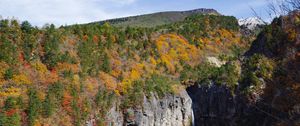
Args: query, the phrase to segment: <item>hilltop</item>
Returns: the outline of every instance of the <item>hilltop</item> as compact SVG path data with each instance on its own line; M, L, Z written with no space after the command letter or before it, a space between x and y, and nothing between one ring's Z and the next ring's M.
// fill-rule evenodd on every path
M202 9L197 9L186 11L173 11L161 12L150 14L141 15L128 17L113 19L102 21L96 22L92 22L94 23L105 24L103 23L107 22L114 26L121 27L125 27L129 26L134 27L132 26L145 27L154 27L156 26L168 24L180 21L182 21L187 17L196 14L203 14L216 15L220 15L217 11L213 9L209 9L201 8Z

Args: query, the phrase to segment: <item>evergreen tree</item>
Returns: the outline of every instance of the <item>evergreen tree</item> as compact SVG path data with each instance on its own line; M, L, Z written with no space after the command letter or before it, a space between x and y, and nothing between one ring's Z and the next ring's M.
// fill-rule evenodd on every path
M31 33L33 28L31 24L27 21L25 21L21 23L21 29L26 33Z
M3 109L2 110L4 111L0 111L0 126L21 126L21 117L19 113L20 105L21 101L20 103L19 98L12 97L8 97L5 101L5 104Z
M107 73L109 73L111 70L110 64L110 60L107 54L105 52L103 59L102 70Z
M27 112L28 116L29 126L33 126L35 123L35 122L39 115L39 113L41 109L41 102L39 98L38 99L38 95L36 89L31 88L33 89L29 89L28 93L29 101L28 110L28 114Z
M53 114L55 105L54 102L54 98L52 94L48 92L48 93L44 102L43 103L43 114L45 117L49 117Z
M123 47L125 44L126 37L125 32L121 31L119 34L119 38L118 43L119 44Z
M6 62L10 64L14 64L16 63L17 55L16 50L17 52L16 47L16 46L3 35L0 35L0 61L2 61Z

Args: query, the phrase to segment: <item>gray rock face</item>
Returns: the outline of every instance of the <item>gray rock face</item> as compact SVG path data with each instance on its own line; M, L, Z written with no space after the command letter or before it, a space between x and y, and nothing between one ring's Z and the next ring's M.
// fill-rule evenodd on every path
M163 98L159 99L153 94L152 93L152 97L148 98L144 97L143 106L139 109L135 109L131 108L126 110L125 112L121 112L121 111L116 109L116 107L113 107L110 111L107 118L111 121L107 124L118 126L126 125L125 126L133 125L134 126L189 126L191 125L192 117L192 101L186 91L182 91L180 94L176 95L167 95Z
M190 96L193 100L193 108L195 116L195 125L198 126L204 125L205 126L212 126L217 125L215 126L228 125L235 125L233 124L232 124L234 117L234 116L237 112L237 106L236 99L232 94L230 90L225 87L219 87L214 85L208 86L198 87L198 84L187 89Z

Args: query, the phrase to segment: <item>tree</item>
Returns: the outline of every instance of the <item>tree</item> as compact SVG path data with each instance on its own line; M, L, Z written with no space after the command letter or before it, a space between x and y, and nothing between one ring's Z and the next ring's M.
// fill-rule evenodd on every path
M9 20L7 19L3 20L0 20L0 29L1 27L0 31L4 33L6 33L10 30L8 30L9 26Z
M24 36L24 41L22 47L23 47L24 57L26 61L31 61L37 58L37 51L34 50L38 47L38 44L35 36L31 34L28 34Z
M31 24L27 21L23 21L21 24L21 29L26 33L31 33L33 28Z
M5 71L4 75L4 79L8 80L13 78L13 74L14 72L12 68L9 68Z
M42 107L41 104L42 106L40 99L38 97L37 90L33 88L31 88L30 90L29 88L28 95L29 99L28 110L28 114L27 112L28 116L29 126L34 126L39 115L39 113Z
M49 117L52 116L55 110L55 108L57 108L62 101L63 98L64 88L62 84L58 82L57 82L53 84L51 84L48 88L47 95L43 103L43 114L45 117Z
M122 31L119 33L119 37L118 44L119 44L123 47L124 47L126 38L126 35L124 31Z
M12 43L14 42L9 41L4 35L0 35L0 60L10 64L16 64L17 54L16 46Z
M105 53L103 58L102 69L104 72L109 73L111 70L110 64L110 60L107 54Z
M50 70L51 69L57 65L57 64L60 60L60 53L59 48L60 36L61 38L60 34L55 31L55 26L53 24L49 26L51 27L47 27L46 29L44 45L44 50L45 52L44 57L42 57L43 64L44 62Z
M19 113L19 110L22 102L20 98L13 97L9 97L5 100L5 104L3 108L3 111L0 111L0 126L21 126L21 117Z
M112 106L114 101L116 97L113 91L109 91L106 89L102 87L100 87L97 94L96 94L94 102L95 102L100 111L99 117L100 117L98 121L98 122L102 124L103 123L105 122L102 122L106 120L102 120L106 115L108 111L111 107Z
M98 43L93 41L93 36L91 35L87 35L83 37L85 38L78 46L78 55L80 58L80 62L82 69L82 73L94 76L98 75L99 71L100 69L101 71L101 63L100 63L102 59L101 59L104 52L104 48L105 46L101 43L103 42L98 42Z
M300 10L300 1L298 0L271 0L269 4L269 8L268 12L271 17L274 18L272 17L277 17L281 16L286 15L291 12L295 10Z
M48 92L45 100L43 103L43 115L46 117L51 117L49 116L53 115L55 105L54 102L54 96L52 95Z
M133 84L133 86L128 89L130 90L126 92L129 92L125 95L123 100L122 101L121 107L124 109L132 107L136 107L140 106L143 102L144 95L143 94L143 82L141 81L134 81Z

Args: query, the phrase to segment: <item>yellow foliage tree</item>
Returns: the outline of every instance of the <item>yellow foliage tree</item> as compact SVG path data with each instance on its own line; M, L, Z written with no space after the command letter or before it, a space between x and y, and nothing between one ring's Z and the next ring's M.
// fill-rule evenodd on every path
M160 59L162 60L158 60L156 61L161 61L161 63L165 64L169 72L173 74L173 75L177 73L176 68L178 66L180 66L180 61L184 61L188 63L197 62L198 62L199 58L199 54L200 52L196 47L196 46L189 44L189 43L184 37L174 34L164 34L166 35L162 35L157 39L155 45L156 43L157 50L160 56ZM153 62L153 61L154 60L150 61Z
M2 62L0 62L0 85L3 85L5 82L4 76L6 71L9 67L6 63Z
M35 67L35 71L36 70L41 74L45 74L48 70L46 66L47 65L45 65L39 61L34 61L36 62L32 62L31 65L34 69Z
M9 96L20 96L22 91L21 90L20 88L11 87L3 89L0 93L0 96L4 97Z
M17 74L19 75L13 75L13 76L12 80L16 83L15 84L21 85L25 84L23 85L29 85L33 83L31 81L26 75L22 74Z

